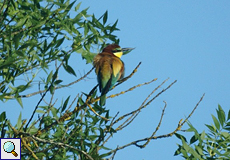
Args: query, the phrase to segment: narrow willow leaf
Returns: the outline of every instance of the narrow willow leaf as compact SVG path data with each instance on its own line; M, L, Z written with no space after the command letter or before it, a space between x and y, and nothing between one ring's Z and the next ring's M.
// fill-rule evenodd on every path
M68 73L73 74L75 77L76 75L76 74L72 67L68 65L63 65L65 69Z
M216 130L220 130L220 124L216 117L213 115L212 114L212 118L216 128L218 129Z
M47 85L51 80L53 75L53 71L51 71L47 78L46 83Z
M21 116L22 116L21 112L20 112L17 123L17 128L20 128L22 124Z
M219 104L218 106L218 110L216 110L218 117L218 119L222 127L223 127L224 124L226 119L224 110L222 108Z
M18 97L16 99L18 103L19 103L22 108L23 108L23 104L21 99L22 98Z
M107 21L108 16L108 12L107 10L104 14L103 19L103 23L104 25Z
M61 110L62 113L66 108L70 98L70 96L68 96L68 97L65 101Z
M75 12L76 11L80 8L82 2L79 2L75 8Z
M55 48L57 48L64 42L65 38L65 37L62 38L56 41L56 45Z
M5 121L6 117L6 113L4 112L3 111L0 115L0 122L1 122Z

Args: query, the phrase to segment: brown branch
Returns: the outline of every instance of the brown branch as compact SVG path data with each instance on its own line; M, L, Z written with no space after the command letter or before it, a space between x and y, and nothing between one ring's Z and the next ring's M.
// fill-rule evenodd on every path
M160 92L148 102L146 104L146 102L153 93L158 89L167 81L169 80L167 78L166 80L162 82L159 86L154 89L143 102L141 106L137 109L120 117L116 120L115 119L114 124L120 121L126 117L130 115L133 115L137 113L138 112L139 112L148 105L156 98L161 94L171 87L176 81L175 81L169 85L166 89L164 89Z
M38 160L38 158L34 153L32 150L27 144L25 140L25 138L21 137L21 140L24 147L32 154L33 158L36 158L34 159Z
M135 72L136 74L137 70L141 64L141 62L139 62L139 63L135 68L130 75L120 80L119 83L116 84L113 88L114 88L127 80L133 76Z
M75 81L72 82L68 84L59 86L54 88L55 90L60 89L66 87L68 87L76 83L77 83L86 77L91 73L94 68L91 69L91 70L86 73L86 74ZM46 92L46 90L42 90L40 91L39 91L25 95L20 95L17 97L21 98L25 98L29 97L42 93ZM13 98L15 97L10 97Z
M107 121L108 121L110 120L100 115L94 110L90 104L86 103L86 104L94 114L95 114L101 118Z
M159 129L161 125L165 111L165 110L167 106L166 100L165 102L164 100L165 105L162 111L162 112L159 123L158 124L158 125L155 130L150 137L144 144L139 146L141 148L143 148L147 146L152 138L153 138L156 133Z
M157 80L157 78L156 78L152 80L151 81L136 85L130 88L129 89L116 94L111 95L105 98L113 98L122 94L126 94L125 93L133 90L144 85L147 85Z
M154 89L143 102L141 106L137 109L116 119L111 126L112 126L125 118L125 117L130 116L129 118L128 118L120 125L114 130L118 131L121 130L126 127L135 119L142 109L146 107L148 105L156 98L161 94L171 87L176 81L175 81L169 85L166 89L164 89L160 92L154 97L146 103L146 102L152 94L164 84L168 79L166 79L166 80L162 82L159 86ZM112 136L111 134L105 141L104 139L103 146Z
M176 129L173 132L166 134L158 136L154 136L155 134L155 132L153 132L153 134L149 137L137 140L124 145L120 147L118 147L115 149L107 153L107 154L111 154L118 151L119 150L123 149L132 145L134 145L140 148L146 147L144 146L146 145L140 145L137 143L143 142L147 143L150 140L154 140L162 138L165 138L173 136L176 132L180 131L182 126L183 126L188 119L189 118L190 118L199 105L201 101L202 101L205 94L203 94L203 95L200 99L199 101L191 112L187 118L183 121L183 119L180 120L178 124ZM161 124L161 121L160 122ZM159 127L159 124L158 125Z
M205 93L204 93L196 105L192 111L188 116L181 124L181 126L185 125L183 124L186 123L188 119L192 116L195 110L196 110L200 103L203 99L205 95Z

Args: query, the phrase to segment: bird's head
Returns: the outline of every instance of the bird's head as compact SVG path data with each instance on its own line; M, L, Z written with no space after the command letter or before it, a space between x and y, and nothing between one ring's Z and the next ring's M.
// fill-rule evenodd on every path
M128 53L135 48L121 48L119 45L115 44L111 44L109 45L103 49L103 52L106 52L111 53L120 58L121 58L121 56Z

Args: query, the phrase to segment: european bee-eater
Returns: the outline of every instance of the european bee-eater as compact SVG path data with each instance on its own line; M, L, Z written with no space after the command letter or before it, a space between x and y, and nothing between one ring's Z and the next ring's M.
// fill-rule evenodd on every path
M100 102L100 106L104 106L105 104L106 97L106 93L114 86L117 81L123 78L124 74L124 64L122 60L120 59L123 54L126 53L130 52L133 48L121 48L119 45L115 44L111 44L104 48L102 52L96 55L93 62L97 76L97 80L99 85L99 89L101 93Z

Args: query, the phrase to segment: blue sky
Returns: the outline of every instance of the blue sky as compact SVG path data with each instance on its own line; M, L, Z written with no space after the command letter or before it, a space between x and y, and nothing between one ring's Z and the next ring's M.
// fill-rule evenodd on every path
M216 114L215 111L219 103L227 113L230 107L230 68L230 1L225 0L219 1L211 1L207 0L199 1L157 1L153 0L139 1L126 0L108 1L105 0L95 1L86 0L82 2L81 10L89 6L88 12L93 13L99 18L107 9L109 14L108 22L113 23L118 19L118 28L121 30L115 33L120 39L120 43L121 47L137 47L130 53L122 57L126 67L126 75L130 73L141 60L142 64L137 72L128 82L124 83L110 92L113 94L131 87L137 84L145 82L157 77L159 79L150 85L139 88L122 96L107 100L107 107L110 111L111 115L115 115L119 111L121 115L139 107L147 95L163 81L169 77L169 81L160 89L166 88L171 83L175 80L178 80L176 84L154 101L151 105L144 109L131 125L113 137L107 147L114 148L136 140L150 136L155 129L160 117L162 109L164 105L163 101L167 102L167 107L161 127L156 135L166 134L173 131L176 127L180 119L188 115L199 100L203 93L207 94L190 120L190 121L201 133L205 128L205 124L212 124L211 114ZM116 160L127 159L138 160L167 159L182 159L182 157L174 157L173 155L177 147L176 143L181 143L174 137L169 138L154 140L144 149L140 149L134 146L124 149L116 154ZM91 73L89 79L56 93L65 98L68 97L69 93L73 93L73 97L83 90L88 91L97 83L95 74ZM91 64L86 65L82 60L79 54L75 54L73 58L72 64L77 74L86 72L92 67ZM33 100L25 99L23 101L25 107L21 110L23 113L22 117L25 118L32 113L34 106L34 101L40 98L35 96ZM18 108L17 102L11 102L10 106L6 103L2 106ZM19 112L17 113L12 113L11 117L17 117ZM69 81L73 81L75 77L71 76ZM185 125L183 129L188 128Z
M169 77L170 79L162 89L175 80L179 81L169 90L153 102L149 107L142 111L139 117L125 130L114 137L110 144L114 147L151 135L157 124L164 104L163 99L167 102L168 106L160 129L158 135L168 133L174 130L179 120L189 114L204 92L206 95L200 105L190 120L193 125L201 132L205 129L205 124L212 124L211 114L216 114L215 111L219 103L227 113L229 109L230 103L230 43L230 1L210 1L206 0L200 1L153 1L149 0L143 1L88 1L82 3L83 6L90 6L89 11L95 13L97 17L104 13L105 9L109 11L109 22L113 22L118 19L118 27L120 31L116 33L120 40L121 47L136 47L136 49L122 58L126 66L126 74L130 73L140 60L142 64L135 76L126 83L118 87L123 88L128 88L133 85L147 81L157 77L159 79L151 85L140 88L133 92L113 100L109 100L107 107L111 109L114 113L118 111L125 113L132 109L137 108L148 94L165 79ZM153 141L144 149L140 149L133 146L117 153L116 159L130 159L134 160L167 159L182 159L182 157L174 157L173 155L179 142L175 137Z

